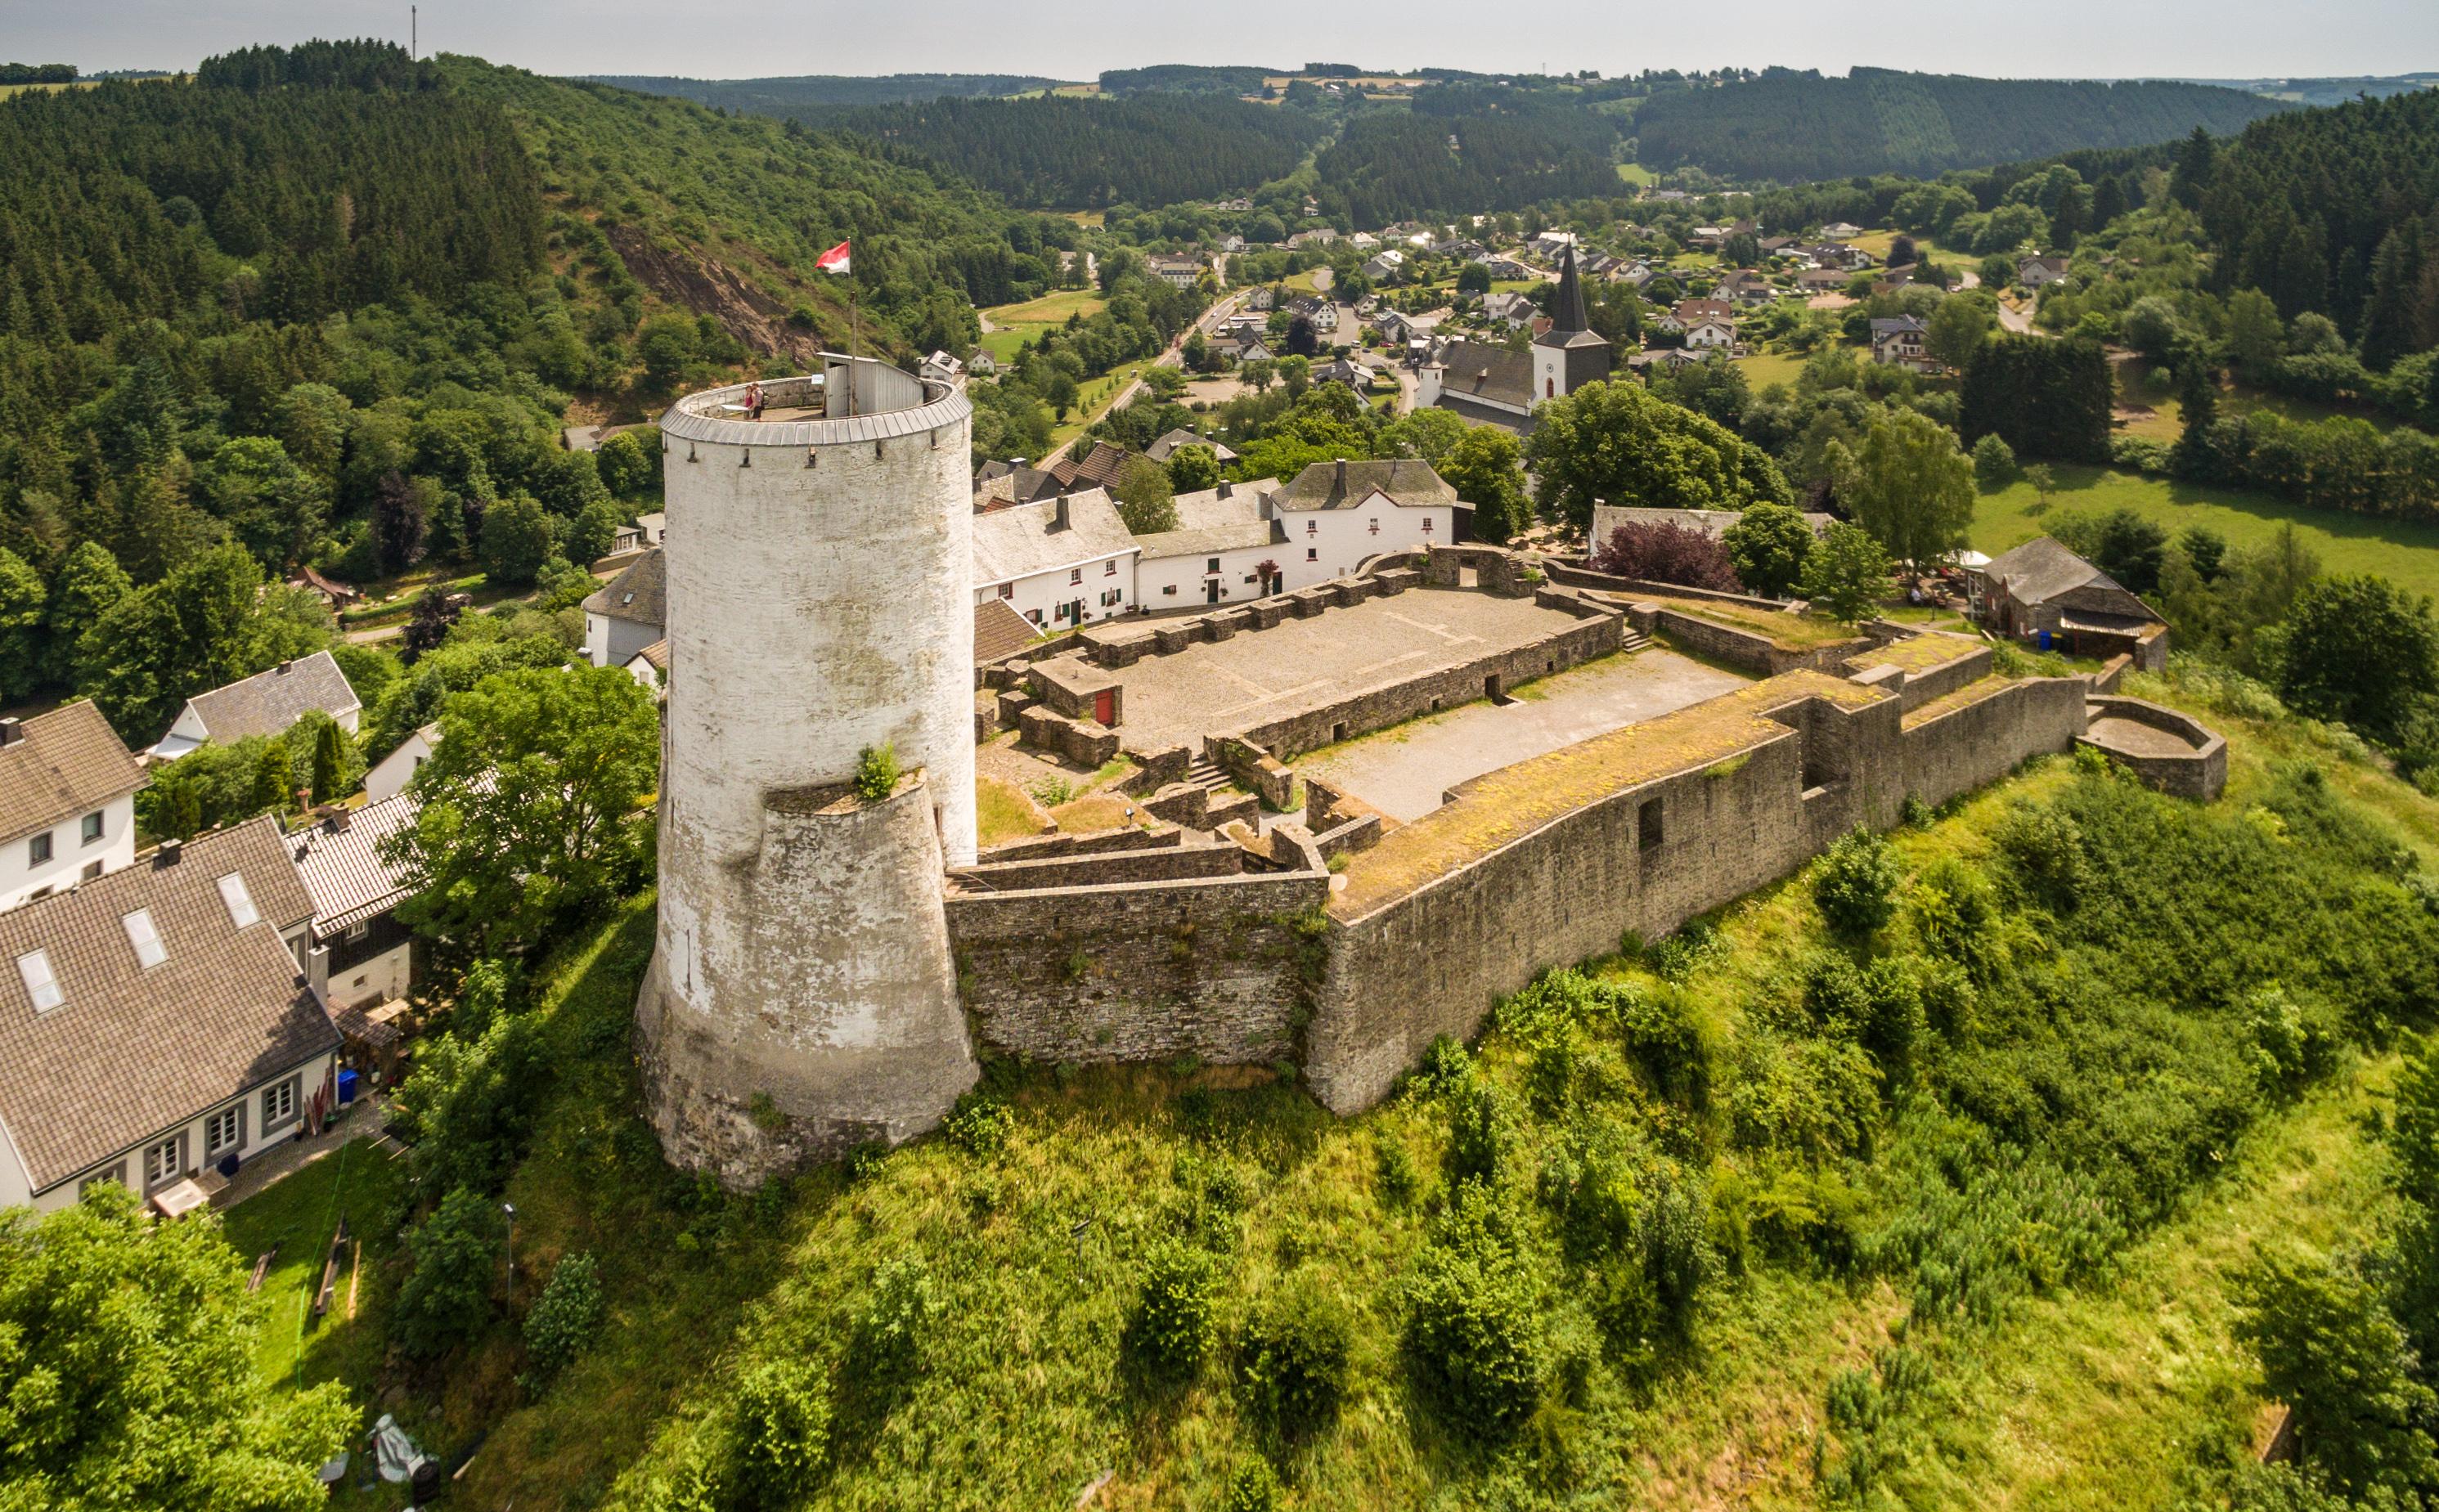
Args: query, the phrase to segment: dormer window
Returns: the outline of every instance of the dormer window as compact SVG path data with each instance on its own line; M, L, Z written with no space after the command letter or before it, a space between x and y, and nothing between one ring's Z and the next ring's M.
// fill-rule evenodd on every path
M141 967L148 969L163 963L166 959L166 948L159 936L149 909L138 909L122 916L122 925Z
M240 930L258 922L259 916L241 874L232 873L218 878L218 887L234 927Z
M57 1008L63 1001L63 995L56 980L45 952L38 949L20 955L16 960L20 975L37 1011L47 1011Z

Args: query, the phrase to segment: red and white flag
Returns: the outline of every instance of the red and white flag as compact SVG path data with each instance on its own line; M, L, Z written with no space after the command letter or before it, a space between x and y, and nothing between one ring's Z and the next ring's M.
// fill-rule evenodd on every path
M826 272L840 275L850 275L850 242L843 241L817 258L817 267Z

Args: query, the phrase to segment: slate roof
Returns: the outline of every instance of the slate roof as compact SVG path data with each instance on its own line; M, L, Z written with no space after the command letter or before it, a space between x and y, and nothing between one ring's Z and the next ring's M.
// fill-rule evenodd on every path
M1038 631L1011 604L991 596L976 606L974 613L974 661L978 665L990 663L1022 649L1039 638Z
M1220 462L1224 464L1236 460L1237 453L1224 445L1187 429L1178 428L1163 435L1148 446L1144 454L1154 461L1166 464L1180 447L1200 446L1212 450Z
M1062 459L1049 470L1060 489L1072 492L1079 489L1104 488L1116 481L1119 472L1133 454L1124 448L1106 441L1096 441L1087 454L1079 459L1072 455Z
M2149 606L2092 563L2049 537L2041 535L1996 557L1981 569L1986 581L2001 587L2019 602L2029 606L2063 601L2089 611L2155 621L2160 617Z
M1559 277L1551 311L1552 327L1535 337L1536 346L1563 348L1608 346L1605 339L1591 331L1571 236L1561 260Z
M281 933L309 919L313 905L286 852L276 820L262 816L188 843L175 864L154 857L0 916L0 1116L38 1191L76 1175L110 1155L222 1105L250 1087L339 1044L332 1023L306 987ZM45 952L63 998L55 1008L37 1012L17 963L35 949ZM146 908L167 955L149 969L139 963L121 918ZM235 925L217 881L231 872L242 876L258 918L242 929Z
M1146 560L1212 555L1230 550L1273 544L1284 538L1276 522L1263 518L1259 488L1253 485L1237 485L1224 497L1217 488L1178 495L1174 501L1180 524L1177 529L1135 537Z
M1105 490L1097 489L1065 496L1070 524L1063 529L1055 527L1059 500L1050 499L993 510L974 516L972 582L977 588L1053 571L1132 550L1135 543Z
M91 811L144 784L141 767L92 702L78 702L23 722L18 739L0 747L0 844L43 829Z
M1505 347L1459 340L1449 344L1438 359L1445 368L1442 392L1522 408L1530 406L1532 399L1532 360L1529 354L1513 351Z
M251 736L276 736L284 733L307 711L317 708L338 718L361 708L360 701L330 653L326 650L284 664L238 682L194 696L188 703L212 740L224 744Z
M1320 461L1307 466L1292 482L1270 494L1276 509L1302 511L1353 507L1377 490L1408 507L1457 504L1456 490L1423 461L1414 459Z
M386 912L407 893L405 872L382 859L381 843L390 835L414 824L420 804L413 795L403 792L351 811L342 830L329 819L290 839L291 857L298 876L312 902L314 933L320 938Z
M666 625L666 569L663 549L653 547L605 586L583 599L581 608L588 614L599 614L609 618L654 626Z

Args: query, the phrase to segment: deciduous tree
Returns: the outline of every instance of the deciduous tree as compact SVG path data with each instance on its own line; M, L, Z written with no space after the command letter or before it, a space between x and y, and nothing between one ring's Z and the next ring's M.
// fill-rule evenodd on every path
M1971 525L1976 497L1972 463L1958 448L1953 433L1917 411L1889 408L1873 418L1858 449L1842 456L1833 451L1829 468L1840 499L1890 554L1918 574L1962 545Z

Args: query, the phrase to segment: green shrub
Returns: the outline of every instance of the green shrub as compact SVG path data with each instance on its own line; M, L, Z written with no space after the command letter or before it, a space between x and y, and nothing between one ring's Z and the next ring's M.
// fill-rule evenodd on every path
M895 792L901 774L893 742L884 742L878 747L865 747L861 754L853 781L856 793L866 802L878 802L887 799Z
M792 1356L769 1361L745 1372L738 1381L734 1454L737 1485L746 1505L789 1505L799 1500L827 1459L830 1439L831 1403L819 1365L811 1359Z
M2092 865L2084 850L2082 831L2072 816L2049 805L2023 805L2012 811L1999 827L1996 838L2001 852L2009 860L2027 897L2059 914L2071 913L2080 901L2092 876Z
M1426 1049L1419 1063L1409 1076L1409 1082L1415 1092L1426 1097L1441 1095L1457 1090L1469 1083L1473 1058L1464 1043L1452 1036L1443 1034L1436 1037Z
M390 1333L410 1357L430 1360L476 1339L490 1323L506 1242L506 1219L499 1207L480 1194L461 1188L454 1191L406 1236L413 1264L392 1305Z
M1495 1185L1503 1176L1507 1147L1512 1137L1511 1115L1502 1088L1487 1076L1474 1076L1450 1098L1450 1141L1446 1154L1445 1172L1451 1184L1470 1179Z
M1695 998L1682 987L1668 983L1652 989L1629 982L1610 987L1610 996L1628 1053L1657 1093L1676 1104L1699 1112L1708 1105L1714 1081L1715 1042L1709 1024L1700 1017Z
M530 1390L557 1377L592 1340L601 1323L606 1309L595 1259L588 1251L562 1257L525 1320L524 1334L529 1363L526 1379Z
M1248 1417L1274 1442L1291 1442L1324 1432L1335 1418L1350 1379L1352 1326L1345 1309L1309 1277L1298 1277L1277 1290L1245 1324L1237 1351L1237 1384Z
M1137 1299L1126 1328L1126 1349L1148 1376L1174 1381L1188 1379L1197 1371L1210 1348L1215 1329L1218 1268L1213 1256L1201 1248L1172 1239L1157 1242L1143 1259Z
M1825 919L1836 933L1853 937L1867 936L1885 926L1894 914L1902 876L1893 850L1886 840L1860 827L1833 843L1814 874L1814 898Z
M1421 1178L1411 1153L1402 1143L1384 1137L1376 1147L1376 1179L1384 1202L1393 1207L1402 1207L1413 1202L1420 1191Z
M1430 1241L1420 1251L1405 1291L1403 1350L1420 1394L1456 1434L1492 1440L1506 1440L1527 1420L1540 1398L1547 1361L1540 1290L1529 1266L1517 1251L1510 1218L1497 1207L1495 1198L1474 1183L1457 1187Z
M1255 1459L1240 1467L1232 1479L1224 1505L1227 1512L1273 1512L1278 1493L1277 1478L1266 1460Z
M962 1096L942 1127L949 1142L964 1152L982 1157L993 1157L1003 1152L1016 1122L1013 1112L1006 1104L987 1096L969 1094Z
M2004 439L1994 432L1983 436L1972 448L1971 454L1975 478L1983 489L1997 489L2014 481L2020 474L2016 456Z
M875 1271L854 1325L848 1361L851 1378L871 1389L903 1386L919 1373L924 1339L936 1307L929 1267L920 1255L901 1255L883 1260Z

